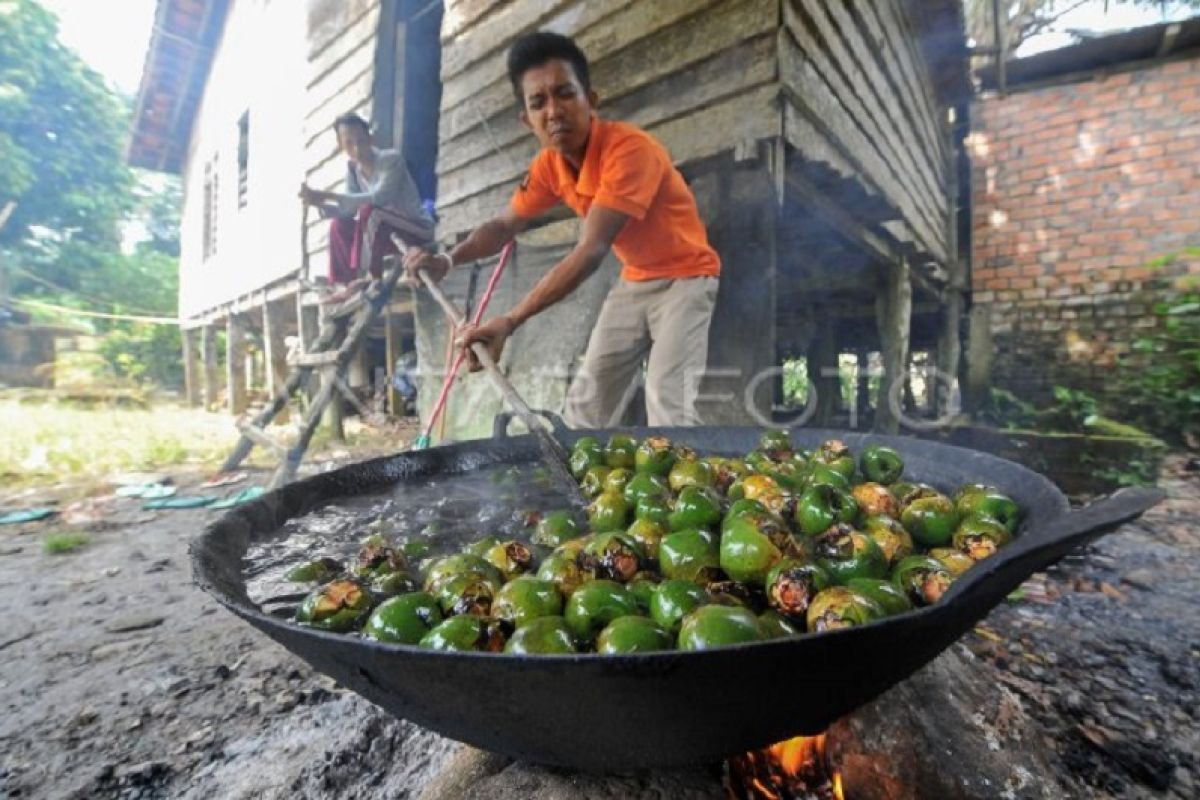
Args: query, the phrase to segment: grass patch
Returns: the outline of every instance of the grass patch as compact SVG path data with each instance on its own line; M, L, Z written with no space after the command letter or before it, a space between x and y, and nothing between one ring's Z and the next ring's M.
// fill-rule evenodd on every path
M237 443L238 434L232 417L224 413L203 411L174 404L159 404L144 409L113 404L88 407L57 401L54 395L32 399L12 390L0 394L0 484L5 490L57 484L103 484L114 474L133 471L156 471L181 468L204 472L215 472ZM355 420L347 420L347 443L333 442L323 427L316 433L307 456L320 458L324 452L356 452L360 447L389 452L401 443L388 435L363 427ZM261 447L255 447L245 464L254 467L274 468L278 461ZM272 426L269 434L286 442L295 438L291 426Z
M44 552L49 555L58 555L70 553L78 550L90 543L91 539L87 534L81 533L61 532L47 535L43 543Z
M116 407L87 408L53 402L34 405L0 397L0 429L6 432L0 439L0 481L6 488L100 478L124 471L151 470L191 463L200 468L215 466L230 451L237 438L232 419L227 416L169 405L147 409Z

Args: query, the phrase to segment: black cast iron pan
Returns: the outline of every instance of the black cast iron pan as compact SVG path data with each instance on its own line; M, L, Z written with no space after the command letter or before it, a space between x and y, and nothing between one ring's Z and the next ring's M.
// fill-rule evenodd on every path
M965 574L937 604L853 629L702 652L669 652L615 657L594 655L526 657L499 654L437 652L306 629L263 613L246 595L240 561L251 543L270 535L286 521L336 500L384 491L398 483L508 463L534 462L541 453L531 435L506 437L499 419L497 437L374 459L291 484L228 513L193 540L191 551L196 582L226 607L322 671L392 713L460 741L530 761L598 771L711 762L796 735L815 733L911 674L962 635L1032 573L1050 565L1075 548L1135 518L1163 497L1157 489L1125 489L1074 512L1051 481L1017 464L982 453L933 442L839 431L798 429L791 435L798 446L808 450L828 438L841 438L856 452L873 441L897 448L906 460L906 476L949 490L968 482L990 482L1020 503L1025 515L1016 540ZM744 454L757 444L759 428L629 429L636 437L658 432L707 454ZM612 431L566 431L556 431L565 445L586 434L607 437Z

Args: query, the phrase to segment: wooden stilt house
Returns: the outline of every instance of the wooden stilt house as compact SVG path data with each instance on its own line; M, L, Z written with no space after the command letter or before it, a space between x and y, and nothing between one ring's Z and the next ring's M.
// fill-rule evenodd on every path
M573 36L589 57L603 115L641 125L664 143L689 181L724 267L700 408L706 422L829 421L843 409L837 385L838 355L877 356L888 374L877 384L906 386L900 378L915 348L950 375L956 375L965 263L959 241L959 187L968 85L959 3L949 0L913 3L896 0L752 0L489 2L450 2L442 29L442 93L438 153L440 235L451 241L504 205L538 146L521 124L504 69L505 49L517 34L541 27ZM516 380L543 406L557 409L606 289L617 273L616 264L603 269L573 298L519 331L505 357ZM516 254L517 276L495 302L503 310L575 243L579 221L564 217L528 235ZM784 363L803 357L821 398L806 414L781 415ZM482 435L488 417L477 410L499 402L482 380L459 393L451 413L462 431ZM444 358L444 330L433 304L418 304L419 347L425 364ZM478 294L479 274L465 273L452 283L465 301ZM896 416L876 397L876 425L894 428Z
M301 289L300 208L294 194L301 180L332 189L345 173L329 126L336 115L352 109L372 118L379 143L404 148L421 189L437 201L440 240L450 244L505 205L538 145L520 123L503 64L507 47L520 33L543 28L574 36L590 58L603 115L641 125L664 143L694 190L711 239L725 263L700 407L706 423L763 422L780 417L786 361L803 357L821 392L807 419L828 420L839 412L836 369L839 356L875 354L893 380L918 349L950 375L956 373L966 265L960 227L963 133L968 92L961 16L957 0L473 0L410 2L399 0L220 0L160 0L160 19L141 92L131 154L134 163L183 172L187 186L180 303L194 351L211 354L218 329L226 332L230 407L239 410L244 333L262 344L265 386L277 385L280 334L304 331L314 313ZM558 409L603 297L618 271L615 263L603 267L577 294L520 330L506 353L504 367L533 406ZM439 308L421 295L397 303L387 344L398 349L402 324L421 358L421 410L429 410L446 360L448 332ZM524 236L492 308L506 309L570 248L580 224L565 212ZM485 435L500 401L484 380L467 379L452 397L448 435ZM488 264L448 278L448 293L467 307L479 301ZM311 269L324 269L321 225L309 225ZM202 382L214 400L214 357L205 354ZM876 398L876 424L892 428L895 416Z

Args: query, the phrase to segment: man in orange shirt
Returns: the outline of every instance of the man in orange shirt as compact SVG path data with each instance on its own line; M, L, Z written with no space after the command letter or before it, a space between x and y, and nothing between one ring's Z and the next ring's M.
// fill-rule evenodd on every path
M462 346L483 341L497 360L508 337L525 321L569 295L598 268L611 247L622 264L621 277L604 302L580 370L568 391L565 413L568 423L579 428L618 425L622 402L645 361L648 423L655 426L699 424L693 403L707 360L708 334L717 292L720 258L710 246L694 198L663 145L633 125L602 120L595 113L599 96L591 89L587 59L570 38L544 31L517 38L508 54L508 73L521 108L520 117L543 145L506 210L484 224L449 252L433 254L413 249L405 259L410 275L422 268L438 280L453 266L496 254L539 215L562 201L584 219L582 235L573 249L511 310L460 333Z

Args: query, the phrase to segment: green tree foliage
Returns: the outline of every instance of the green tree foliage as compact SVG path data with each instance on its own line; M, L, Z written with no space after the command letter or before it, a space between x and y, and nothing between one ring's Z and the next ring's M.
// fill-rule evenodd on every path
M12 295L78 309L122 315L174 317L177 309L180 189L178 180L136 174L125 165L123 153L129 124L129 101L111 92L101 77L58 40L57 18L33 0L0 0L0 206L16 200L16 211L0 233L0 247L11 272ZM99 348L111 372L122 378L168 385L182 384L179 330L173 325L38 314L38 318L87 324L101 337ZM121 227L143 231L145 238L131 253L121 250Z
M1186 274L1175 279L1169 292L1153 309L1158 323L1151 333L1135 340L1132 353L1122 362L1120 374L1122 415L1169 441L1195 448L1200 446L1200 279L1196 275ZM1189 248L1178 254L1171 254L1152 262L1149 266L1158 269L1171 265L1181 256L1200 260L1200 248Z
M182 183L175 177L158 176L162 181L152 183L148 181L142 182L134 189L139 201L139 218L149 238L147 246L156 251L177 258L180 254L180 240L179 236L180 214L182 206Z
M18 245L40 228L49 242L81 241L95 245L116 243L116 223L131 207L132 176L122 157L129 113L120 99L110 92L101 77L58 41L57 18L32 0L0 0L0 205L15 199L16 210L0 234L0 247Z
M136 315L154 314L171 317L175 315L178 290L178 259L158 249L157 242L142 243L132 254L110 254L85 276L83 289L100 297L113 298L110 305L120 313ZM98 348L116 375L141 383L149 381L162 386L182 386L183 374L180 352L182 345L178 326L125 321L99 321L97 328L105 333ZM127 298L131 306L126 306L114 298Z

